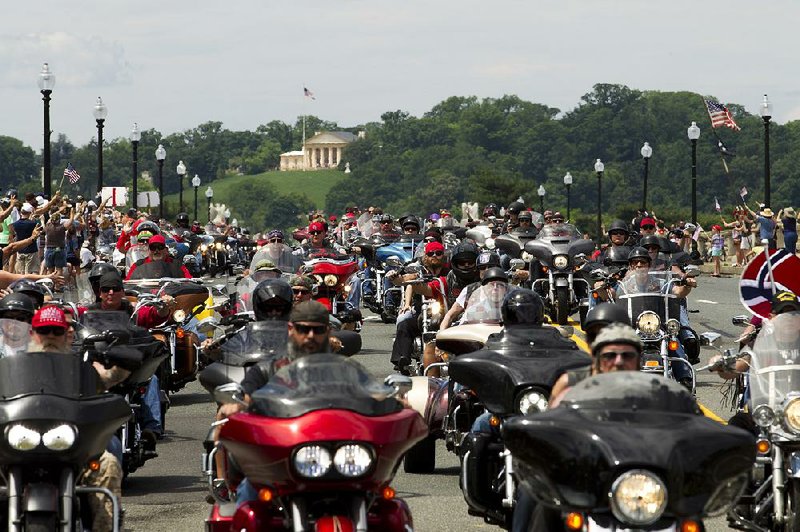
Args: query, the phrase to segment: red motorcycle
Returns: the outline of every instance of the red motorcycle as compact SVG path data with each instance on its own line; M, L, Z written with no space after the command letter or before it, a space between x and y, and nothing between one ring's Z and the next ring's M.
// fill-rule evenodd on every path
M358 269L358 262L351 256L343 255L335 256L319 256L306 261L303 267L304 271L317 282L317 289L313 298L324 305L333 315L344 309L344 303L349 287L349 279Z
M282 368L270 379L269 384L254 393L247 411L232 416L224 422L219 435L219 444L206 456L207 473L213 474L214 454L224 452L228 485L233 488L235 478L246 477L258 497L242 504L234 511L233 504L219 499L219 490L211 489L217 501L206 524L211 531L370 531L413 531L413 520L407 504L396 496L389 484L404 453L427 435L426 425L414 409L406 408L395 398L408 391L411 385L409 377L389 376L386 383L377 382L359 363L334 354L317 354L304 357ZM231 383L216 388L214 397L220 402L236 401L238 383Z

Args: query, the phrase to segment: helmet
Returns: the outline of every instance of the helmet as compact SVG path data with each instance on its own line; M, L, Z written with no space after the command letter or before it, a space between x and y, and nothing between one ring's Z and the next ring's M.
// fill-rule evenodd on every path
M158 226L154 221L146 220L141 222L137 225L136 230L137 234L140 234L144 232L149 232L151 236L155 235L160 234L160 230Z
M532 221L533 217L533 212L528 210L524 210L519 213L518 218L520 220L526 219L530 221Z
M630 252L628 256L628 262L635 259L645 259L648 263L651 262L651 258L649 254L645 248L641 247L634 247Z
M564 218L563 214L558 211L556 211L552 214L551 219L552 221L558 223L559 219L562 223L564 222Z
M621 323L612 323L601 330L595 339L595 341L592 345L592 354L594 355L596 351L605 345L616 343L628 344L634 347L641 353L642 347L642 342L635 330L629 325Z
M618 219L614 219L607 230L608 233L611 233L613 231L623 231L627 234L629 234L628 226L624 220Z
M189 224L189 217L187 213L185 212L180 212L176 217L176 224L180 225L181 226L188 226Z
M21 293L12 293L0 299L0 318L4 317L6 312L22 312L32 318L35 312L33 300L28 295Z
M495 217L499 215L499 210L496 204L494 203L489 203L484 207L483 212L483 216L489 217L490 216L495 216Z
M477 270L475 266L479 252L478 247L474 244L470 242L462 242L453 248L451 259L452 270L457 279L463 282L473 282L478 280ZM472 265L465 268L456 266L460 262L467 262L468 260Z
M278 319L283 321L287 321L292 308L293 298L293 294L291 286L284 279L266 279L258 284L255 288L252 295L252 303L256 321L261 321L273 319ZM268 313L268 307L280 307L281 311L280 317L276 317Z
M89 273L88 278L91 284L95 284L98 283L103 274L110 272L116 272L117 270L114 266L108 263L102 262L98 262L93 265Z
M509 292L505 297L501 307L502 318L504 326L525 325L538 326L542 325L544 318L544 304L542 299L539 295L532 291L527 289L520 289Z
M476 263L478 267L485 267L489 268L501 265L500 258L496 253L489 251L483 251L478 255Z
M42 287L30 280L26 279L20 279L10 284L8 288L10 289L12 293L20 293L25 295L32 299L36 308L41 307L44 302L45 293Z
M508 205L507 212L510 214L519 214L524 208L524 204L518 201L515 201Z
M588 311L582 328L586 333L587 341L590 345L594 343L595 338L601 327L605 327L613 323L622 323L626 325L630 325L630 319L628 315L627 310L624 306L618 304L604 302L606 303L600 303Z
M613 264L614 265L623 266L627 264L629 255L631 251L631 248L627 246L617 246L608 248L604 261L604 264L608 266Z
M393 221L393 217L389 214L382 214L378 217L378 221L381 223L392 223Z
M402 227L404 228L408 226L414 226L419 230L421 226L419 219L413 215L409 215L404 218L402 222Z
M652 245L658 246L660 251L662 248L662 242L660 238L656 235L647 235L642 237L639 242L639 246L646 248Z
M508 281L508 277L503 269L499 266L495 266L487 269L482 279L480 284L485 285L491 281L499 281L507 283Z

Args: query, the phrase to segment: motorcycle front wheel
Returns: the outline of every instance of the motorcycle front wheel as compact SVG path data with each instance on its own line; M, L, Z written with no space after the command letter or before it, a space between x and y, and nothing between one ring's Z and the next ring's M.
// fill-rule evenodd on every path
M26 532L49 532L55 530L56 522L56 514L52 512L26 512L24 519Z
M556 295L555 308L556 320L559 325L564 325L568 323L570 311L570 295L568 289L565 287L557 287L555 295Z
M786 514L790 517L784 526L784 532L800 532L800 479L792 478L788 480L789 485L787 491L787 503Z

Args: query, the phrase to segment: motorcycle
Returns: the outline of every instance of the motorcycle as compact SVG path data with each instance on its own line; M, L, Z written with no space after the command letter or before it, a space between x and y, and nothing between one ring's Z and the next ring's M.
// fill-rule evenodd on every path
M229 417L222 424L217 445L203 459L210 482L214 476L214 457L218 452L225 453L229 481L245 476L258 493L258 499L246 502L233 512L225 500L217 500L206 523L208 530L282 530L290 531L313 530L405 531L413 529L413 520L407 505L389 485L402 454L426 434L425 425L418 414L394 399L408 389L408 377L389 376L387 385L376 381L363 367L338 355L318 354L301 358L279 370L264 387L254 393L247 411ZM240 400L241 389L233 383L217 389L215 393L219 403ZM212 496L219 497L217 490L212 488Z
M117 394L98 393L97 372L78 354L67 353L21 352L17 355L0 357L0 428L4 436L0 451L0 469L6 485L0 491L2 519L9 531L34 530L83 530L90 525L85 495L101 493L113 501L114 532L119 530L120 502L108 488L81 485L78 479L85 468L99 467L98 459L115 430L129 418L131 410L125 400ZM94 349L93 358L107 365L135 366L141 355L134 350L106 343ZM28 323L14 322L1 325L7 335L9 327L30 327ZM99 342L100 338L86 337L85 344Z
M568 323L569 316L578 310L581 300L589 292L588 283L580 270L582 263L578 264L577 257L590 255L594 249L594 241L583 239L575 227L569 224L551 224L543 227L535 239L527 241L524 250L539 261L531 263L531 279L535 279L532 288L546 300L550 310L549 314L554 317L556 322L563 325Z
M382 323L395 323L403 298L403 289L385 281L386 273L390 270L399 269L414 260L415 249L421 241L421 237L416 239L403 236L388 242L383 236L375 234L368 242L363 240L357 243L369 266L370 276L362 281L363 303L374 313L380 315Z
M260 247L253 256L249 263L249 270L253 273L257 264L264 260L269 260L279 269L285 273L295 273L302 264L300 257L294 255L290 247L282 243L274 243L267 243Z
M332 314L336 314L345 309L345 299L349 284L350 277L357 271L358 265L353 257L345 255L334 257L324 257L314 258L306 261L302 270L316 281L316 289L313 295L313 299L323 304Z
M585 379L565 394L559 407L531 416L518 416L502 424L501 432L511 456L510 463L521 487L538 501L530 531L582 530L586 531L631 530L671 531L704 530L703 518L726 513L745 485L756 454L754 437L744 430L720 424L702 415L694 398L678 383L638 372L613 372Z

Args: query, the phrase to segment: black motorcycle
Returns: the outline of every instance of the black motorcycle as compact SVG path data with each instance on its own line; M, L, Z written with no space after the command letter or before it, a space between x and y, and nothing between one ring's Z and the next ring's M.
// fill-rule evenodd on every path
M561 530L703 530L704 517L723 514L735 501L745 485L756 455L755 439L749 432L730 426L725 426L703 416L694 398L680 385L662 377L635 372L614 372L585 379L565 394L560 406L535 416L518 417L503 424L502 434L512 455L515 474L521 485L537 502L530 530L551 532Z
M459 356L449 364L450 378L467 388L452 392L448 416L452 421L449 426L464 432L469 430L477 414L484 412L491 414L489 426L496 427L515 417L537 413L546 410L552 387L561 374L568 370L589 366L592 358L564 339L556 327L537 328L507 329L502 333L490 336L486 349ZM498 429L494 428L491 432L472 432L460 434L458 452L461 458L461 488L471 514L482 516L488 522L506 526L510 524L515 498L516 482L514 478L511 458Z

